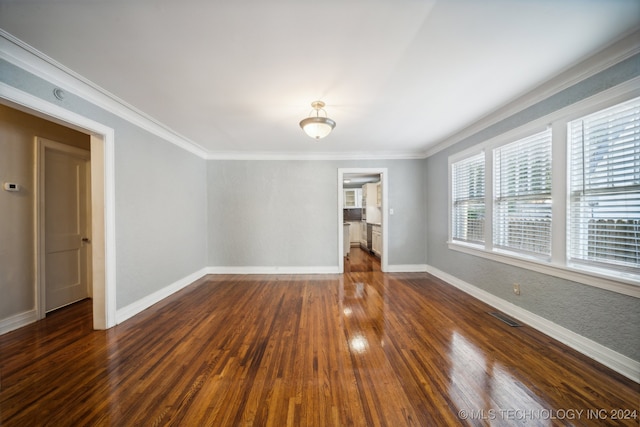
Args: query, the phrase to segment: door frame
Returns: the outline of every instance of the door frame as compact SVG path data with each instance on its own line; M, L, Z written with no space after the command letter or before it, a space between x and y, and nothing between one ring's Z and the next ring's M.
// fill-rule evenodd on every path
M8 85L0 81L0 103L32 115L90 135L91 158L90 165L91 172L92 250L91 267L92 271L93 329L107 329L116 325L116 295L115 208L115 155L114 150L115 134L114 129L88 118ZM39 305L40 297L39 282L34 283L35 297L34 306L38 318L44 317ZM36 278L40 274L36 261ZM38 227L37 220L34 225L37 235Z
M343 207L344 201L344 175L353 174L379 174L382 187L382 203L381 207L382 215L382 245L381 272L388 272L388 224L389 220L388 209L388 181L389 179L388 168L338 168L338 264L339 273L344 273L344 249L343 244L344 233L343 229L344 217Z
M86 207L89 213L87 220L91 221L90 165L91 151L41 137L34 136L36 162L35 197L37 230L35 234L36 242L36 254L37 264L36 271L37 319L45 318L47 312L46 307L46 223L45 208L46 150L52 150L82 159L87 162L87 169L84 178L87 185L88 204ZM91 257L82 261L87 263L87 276L91 275L92 267ZM87 289L87 294L92 295L92 283L91 289ZM87 279L92 282L92 276Z

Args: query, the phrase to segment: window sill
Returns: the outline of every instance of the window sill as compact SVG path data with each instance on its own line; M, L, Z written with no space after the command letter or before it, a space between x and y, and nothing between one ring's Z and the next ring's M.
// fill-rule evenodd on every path
M563 266L551 264L534 258L527 258L515 256L507 253L494 251L488 251L479 246L475 245L448 241L448 249L530 270L560 278L638 298L640 298L640 277L627 273L622 273L618 276L613 276L607 270L595 269L584 270L584 267L579 269L571 266Z

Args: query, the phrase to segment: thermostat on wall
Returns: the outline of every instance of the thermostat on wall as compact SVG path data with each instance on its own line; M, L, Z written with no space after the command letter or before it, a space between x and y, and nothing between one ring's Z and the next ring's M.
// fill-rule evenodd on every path
M5 182L3 188L4 186L4 190L8 191L15 192L19 191L20 188L19 184L15 183Z

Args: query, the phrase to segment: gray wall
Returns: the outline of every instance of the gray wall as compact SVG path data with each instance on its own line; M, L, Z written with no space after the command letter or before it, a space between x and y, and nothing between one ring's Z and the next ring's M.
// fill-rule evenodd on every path
M424 189L424 160L328 161L213 161L208 162L208 224L209 266L325 267L338 265L338 224L337 220L338 198L337 168L388 168L389 206L394 208L394 215L389 217L388 261L390 265L426 264L426 232L425 228L426 202Z
M637 55L598 74L459 142L455 145L428 158L426 162L426 182L429 200L427 212L428 263L467 282L633 359L640 362L640 300L632 297L569 281L450 250L447 245L447 211L448 197L446 184L448 177L448 157L453 154L590 96L640 75L640 55ZM521 283L523 294L517 298L511 291L513 282Z
M0 59L0 80L10 85L115 129L117 290L117 308L122 308L206 266L281 266L304 267L337 265L337 168L384 167L389 169L389 206L395 209L395 215L389 217L389 265L429 264L636 360L640 360L640 308L638 299L447 250L447 157L452 154L638 75L640 58L636 56L472 136L425 160L331 161L205 161L72 94L60 102L52 95L53 85ZM517 298L510 293L511 284L516 280L523 285L524 294ZM8 295L5 284L0 282L0 294Z
M292 267L337 266L337 168L388 167L389 205L396 211L389 221L389 265L424 264L426 260L426 205L424 187L424 160L328 161L206 161L70 93L61 101L53 96L54 85L0 59L0 81L115 129L116 262L117 308L123 308L207 266L277 266Z
M116 207L117 307L121 308L205 267L207 247L206 238L207 217L206 184L206 161L135 127L128 127L116 131L115 173L116 177Z
M206 161L70 93L61 102L53 96L54 85L0 59L0 81L110 127L115 130L116 283L117 309L122 308L199 270L206 266L207 239L206 232L207 224ZM0 294L6 295L3 287L11 285L3 282L0 286Z

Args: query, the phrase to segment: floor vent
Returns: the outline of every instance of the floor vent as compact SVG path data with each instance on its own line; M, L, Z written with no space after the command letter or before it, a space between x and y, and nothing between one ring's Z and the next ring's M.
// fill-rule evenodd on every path
M498 312L489 312L490 315L500 320L508 325L512 327L518 327L523 326L511 318L502 313Z

